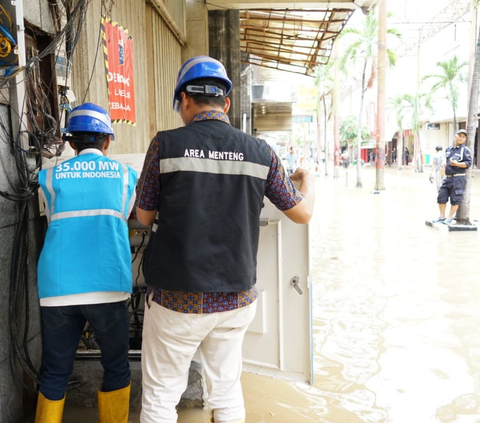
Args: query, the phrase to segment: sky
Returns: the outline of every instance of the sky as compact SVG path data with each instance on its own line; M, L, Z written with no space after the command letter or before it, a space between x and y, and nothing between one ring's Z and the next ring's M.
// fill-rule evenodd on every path
M442 21L440 22L446 22L446 16L441 15L444 10L448 7L454 9L456 3L461 5L470 4L470 0L385 0L387 3L387 10L390 15L388 19L389 25L397 28L401 31L405 38L417 37L418 29L426 24L429 28L433 19ZM363 14L356 10L346 27L361 25Z

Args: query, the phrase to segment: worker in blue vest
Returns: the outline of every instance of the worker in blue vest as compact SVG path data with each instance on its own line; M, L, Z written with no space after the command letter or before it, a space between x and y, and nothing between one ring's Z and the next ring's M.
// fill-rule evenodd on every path
M230 104L228 97L232 84L221 62L206 56L189 59L180 69L174 94L174 106L186 126L172 130L158 132L150 144L137 190L137 219L153 228L144 257L144 276L148 286L142 338L142 375L143 395L140 422L145 423L177 423L176 406L187 385L190 362L198 349L203 366L207 390L207 404L212 413L210 422L218 423L243 423L246 415L240 379L242 371L242 345L245 333L255 314L258 292L256 286L256 265L260 226L260 214L266 197L291 220L297 223L307 223L313 214L315 175L299 167L289 178L276 152L263 140L255 138L230 126L227 114ZM292 181L301 184L297 190Z
M131 256L127 221L135 200L136 172L131 168L107 157L106 152L114 136L109 115L103 108L91 103L85 103L73 109L69 115L64 137L76 152L77 156L50 169L40 171L38 179L44 198L46 216L49 224L38 264L38 291L41 307L43 342L43 366L35 423L61 423L67 386L72 371L78 344L87 321L90 323L101 351L101 360L104 370L103 383L98 392L99 419L101 423L128 423L130 384L130 371L128 359L129 341L129 315L127 302L132 290Z

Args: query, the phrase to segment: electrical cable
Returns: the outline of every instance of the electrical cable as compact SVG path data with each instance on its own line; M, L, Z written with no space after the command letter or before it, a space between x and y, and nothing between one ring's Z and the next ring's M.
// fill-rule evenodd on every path
M6 15L5 16L7 19L9 24L9 28L12 29L13 26L11 17L7 10L1 5L0 6L0 16L2 15ZM3 23L3 21L0 17L0 22Z
M0 5L0 58L6 59L11 53L13 49L12 46L16 46L16 42L12 34L13 28L14 28L11 17L9 13L4 7ZM1 62L1 66L8 66L15 62L15 56L12 56L14 60L9 62ZM2 17L3 17L4 15L8 23L8 27Z
M10 137L12 151L15 161L19 183L19 194L6 197L19 202L19 219L16 225L11 258L10 273L9 309L11 361L13 372L16 367L16 363L20 364L23 370L35 383L39 383L39 372L33 364L28 349L28 339L30 320L29 313L30 307L29 300L28 279L29 224L28 201L33 195L36 190L36 184L32 187L32 181L30 177L25 154L21 149L17 148L20 144L21 136L20 132L16 140ZM25 308L25 317L22 330L19 316L23 304ZM20 349L18 334L23 330L23 349ZM19 377L16 377L26 389L32 390Z
M10 41L5 37L0 37L0 57L3 58L7 57L10 53L12 51L12 47Z
M138 268L137 275L135 281L135 287L131 297L132 313L134 324L134 339L139 339L141 345L141 340L143 325L143 321L141 322L140 316L143 316L143 310L139 310L140 302L146 291L146 287L141 287L138 285L138 281L141 275L144 258L144 254L142 254ZM141 243L136 253L132 262L137 258L138 252L142 246L144 242L147 232L146 234L146 230L143 234Z
M142 235L142 239L139 246L138 247L136 251L133 259L132 260L132 264L136 259L139 253L139 252L143 245L146 237L147 232L145 230Z
M55 52L56 48L64 42L67 33L70 34L75 34L66 47L67 57L70 58L78 42L85 19L86 11L91 0L82 0L77 2L70 14L70 8L66 6L67 16L67 21L64 27L57 34L50 44L39 54L27 60L25 66L19 67L15 73L6 77L0 77L0 90L9 81L20 72L31 67L35 62L40 61L49 55Z
M97 45L95 55L93 62L94 63L86 89L82 101L84 103L90 88L91 82L93 78L96 67L97 59L101 44L102 44L101 29L101 25L99 25L99 29L97 41ZM111 16L111 10L113 6L113 1L111 1L110 6L107 8L105 0L102 0L101 5L101 11L100 16Z
M58 124L52 113L48 97L44 90L44 83L41 79L39 64L44 58L57 51L67 34L72 35L67 46L68 58L72 56L84 26L85 16L90 0L79 0L71 11L71 3L62 0L69 17L65 25L48 46L38 54L28 59L24 67L12 66L0 80L0 90L8 84L12 87L19 83L26 83L25 98L20 111L10 108L20 122L20 129L16 137L12 136L5 123L0 119L1 138L7 145L13 157L18 181L11 191L0 191L0 196L17 204L18 210L11 255L10 268L9 307L10 357L11 370L14 378L24 389L35 391L23 381L23 375L27 375L38 386L40 382L40 371L35 367L29 351L30 309L29 275L28 268L31 264L29 239L31 235L29 230L31 222L29 216L30 201L38 191L38 171L42 166L41 154L44 146L56 144L57 139ZM7 52L8 48L0 38L0 57ZM22 145L25 135L29 140L29 149L25 149ZM0 24L3 24L1 12L6 12L0 4ZM23 72L23 81L13 79ZM34 156L34 166L28 158ZM6 15L9 20L12 26L10 16ZM19 364L23 372L19 372Z
M143 325L143 319L141 322L140 316L144 317L143 316L143 310L140 310L139 307L144 294L145 294L146 288L137 288L132 294L129 306L130 305L132 309L131 314L133 318L134 326L133 332L134 332L133 340L130 346L132 346L132 343L136 340L140 340L139 344L141 345L141 341Z
M23 354L20 348L18 335L20 325L18 320L20 304L23 296L26 308L29 309L28 288L28 274L26 270L28 258L28 205L26 201L19 204L19 212L20 218L15 231L10 272L9 313L10 321L10 344L11 352L10 356L12 367L12 371L16 368L15 363L18 362L24 371L35 383L39 384L39 373L33 365L28 350L28 344L25 344L25 339L28 339L29 314L26 314L26 318L24 323L23 350ZM16 378L26 389L33 390L24 384L19 375Z
M134 324L134 335L133 339L140 339L143 325L140 321L139 315L141 314L139 309L140 301L145 289L141 287L139 287L138 282L141 274L144 255L142 254L138 269L137 275L135 281L135 290L132 294L130 302L132 309L131 315L133 316ZM132 265L137 258L139 253L145 242L147 231L142 232L142 239L139 246L137 248L134 256L132 260Z
M90 87L94 74L94 72L96 68L97 59L100 48L101 43L102 44L101 30L101 26L99 23L99 28L97 42L96 50L94 59L93 63L94 63L86 89L82 101L82 103L84 103L87 95L89 92ZM105 7L104 1L102 1L101 6L101 16L105 16L104 15L103 11Z
M138 287L138 281L140 277L141 273L140 273L141 271L144 259L144 255L143 253L139 264L139 266L137 276L135 280L135 284L138 289L139 285Z

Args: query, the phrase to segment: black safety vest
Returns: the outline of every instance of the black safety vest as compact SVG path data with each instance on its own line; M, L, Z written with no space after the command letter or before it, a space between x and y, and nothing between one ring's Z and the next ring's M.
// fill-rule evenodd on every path
M208 120L193 123L183 128L158 133L160 157L160 196L158 213L144 258L144 273L147 284L164 289L191 292L236 292L248 290L256 281L256 261L259 237L259 219L264 197L266 182L271 162L270 150L265 141L254 138L220 121Z

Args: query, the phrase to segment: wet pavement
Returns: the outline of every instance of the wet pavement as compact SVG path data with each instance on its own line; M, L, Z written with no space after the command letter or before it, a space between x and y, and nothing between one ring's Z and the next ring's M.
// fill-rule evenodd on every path
M311 224L313 289L314 359L315 382L311 387L244 373L243 378L248 423L310 423L314 422L355 423L365 422L386 423L480 423L480 232L449 232L447 226L427 227L424 221L437 217L436 190L428 180L428 173L414 173L411 168L400 170L388 167L385 172L385 191L373 194L375 169L366 167L362 170L363 189L355 188L355 169L339 169L338 178L317 176L316 212ZM64 423L97 422L96 409L75 409L66 407ZM470 214L470 220L480 219L480 171L473 180ZM179 423L207 423L209 414L202 410L188 410L180 413ZM138 412L131 412L131 423L139 422Z

